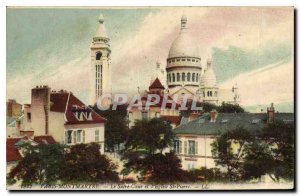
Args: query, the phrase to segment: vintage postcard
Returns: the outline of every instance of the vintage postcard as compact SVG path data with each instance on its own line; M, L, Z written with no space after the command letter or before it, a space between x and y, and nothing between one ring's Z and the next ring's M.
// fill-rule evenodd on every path
M6 181L8 190L182 190L293 190L295 177L294 42L294 7L7 7L6 34L7 38L6 91Z

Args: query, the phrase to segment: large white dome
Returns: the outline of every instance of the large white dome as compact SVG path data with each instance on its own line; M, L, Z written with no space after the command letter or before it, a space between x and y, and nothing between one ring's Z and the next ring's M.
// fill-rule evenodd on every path
M203 87L213 87L217 86L217 82L215 74L212 68L213 67L209 67L205 72L203 76L200 79L200 86Z
M196 57L200 58L197 45L195 43L188 34L188 32L182 30L178 37L174 40L169 51L169 53L168 58L179 57Z

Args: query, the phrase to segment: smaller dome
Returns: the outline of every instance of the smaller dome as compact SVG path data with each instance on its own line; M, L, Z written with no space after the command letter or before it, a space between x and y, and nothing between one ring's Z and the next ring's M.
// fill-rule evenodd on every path
M200 79L200 86L203 87L215 87L217 86L217 82L215 74L211 66L205 71L205 72L201 78Z

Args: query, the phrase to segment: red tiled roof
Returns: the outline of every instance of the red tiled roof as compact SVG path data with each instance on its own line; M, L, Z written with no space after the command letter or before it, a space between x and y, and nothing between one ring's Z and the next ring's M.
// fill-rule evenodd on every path
M164 86L163 86L158 78L156 78L153 83L149 86L149 89L155 89L153 88L158 89L165 89Z
M177 106L174 108L177 109L180 107L180 104L176 103L172 98L173 97L168 96L167 99L168 100L166 104L166 108L172 108L172 103ZM163 103L164 95L158 95L160 98L159 103L158 103L154 105L150 105L150 109L152 107L162 107ZM142 97L141 96L142 106L143 107L145 107L147 102L147 95L146 95ZM153 102L155 101L155 97L152 97L150 101ZM134 103L134 104L138 104L138 100L137 99ZM150 95L151 95L151 93L147 94Z
M65 92L61 93L57 92L59 93L51 93L50 98L50 111L57 112L59 112L64 113L65 111L68 99L69 93Z
M86 124L103 123L107 120L101 116L89 107L88 107L83 103L76 97L72 94L70 94L67 105L67 108L65 113L67 121L65 124ZM75 116L77 112L86 114L91 115L91 119L86 117L85 115L81 115L82 119L79 119Z
M71 93L65 91L59 92L52 92L50 96L50 100L51 104L50 107L50 111L57 112L65 113L66 117L66 121L67 120L65 124L89 124L100 123L104 123L106 120L90 108L87 106ZM78 119L75 115L76 115L76 112L83 113L91 115L91 119L86 117L82 114L82 119Z
M16 147L15 146L16 143L22 139L23 138L7 138L6 143L6 161L8 162L13 161L17 161L22 159L22 157L20 153Z
M35 136L33 140L39 144L53 144L57 143L52 136L47 136L48 135L44 136Z
M179 125L182 117L180 116L161 116L162 119L172 124Z

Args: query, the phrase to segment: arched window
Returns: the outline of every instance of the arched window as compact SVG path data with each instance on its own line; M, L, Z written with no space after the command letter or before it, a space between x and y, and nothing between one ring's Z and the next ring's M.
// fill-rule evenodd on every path
M185 81L185 73L182 73L182 81Z
M168 74L168 79L170 83L171 81L171 74Z
M173 82L175 82L175 74L173 72L172 76L173 78Z
M189 73L187 73L187 81L190 81L191 74Z
M180 82L180 73L177 73L177 82Z
M198 75L197 73L196 78L196 82L198 82L199 73Z
M209 91L207 91L207 97L209 97Z
M195 73L193 73L192 76L192 80L194 83L195 79Z
M102 55L102 53L101 52L97 52L96 55L96 60L100 60Z
M212 91L210 91L210 96L212 96Z

